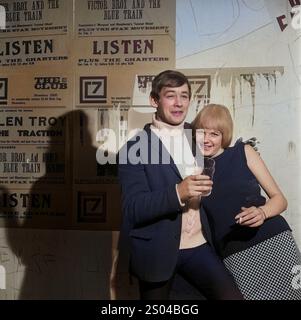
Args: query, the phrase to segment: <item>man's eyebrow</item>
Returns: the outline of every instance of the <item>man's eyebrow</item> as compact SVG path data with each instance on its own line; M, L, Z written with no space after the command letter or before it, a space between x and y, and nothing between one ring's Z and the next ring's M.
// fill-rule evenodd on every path
M163 92L166 93L172 93L176 92L176 90L172 88L170 88L165 91ZM181 94L189 94L189 92L185 90L186 91L182 91Z

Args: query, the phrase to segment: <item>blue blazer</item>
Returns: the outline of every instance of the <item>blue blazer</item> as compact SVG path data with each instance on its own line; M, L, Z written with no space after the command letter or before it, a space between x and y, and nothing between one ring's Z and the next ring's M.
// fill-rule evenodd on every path
M118 174L122 193L122 199L123 221L121 231L121 241L129 241L130 259L130 271L142 281L158 282L170 279L174 272L177 262L181 233L182 209L177 196L175 185L181 182L182 178L174 162L166 149L156 134L151 131L149 123L144 129L120 149L119 156ZM202 223L205 233L209 236L208 222L205 215L202 215ZM150 162L155 159L157 160L156 165ZM168 165L167 159L171 159Z

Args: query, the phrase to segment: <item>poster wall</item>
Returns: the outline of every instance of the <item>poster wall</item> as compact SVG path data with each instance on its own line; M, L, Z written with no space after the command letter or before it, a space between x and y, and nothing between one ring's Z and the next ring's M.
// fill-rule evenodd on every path
M116 160L116 147L112 151L107 139L107 128L113 129L116 134L118 146L126 141L128 130L128 112L133 103L133 92L136 76L142 70L147 73L175 67L175 37L176 1L132 1L44 0L40 1L27 0L23 1L0 1L6 12L6 28L0 31L0 183L4 191L0 201L1 211L0 226L15 226L44 228L118 230L121 216L120 203L120 191L117 181L117 164L99 164L96 158L97 150L102 148Z

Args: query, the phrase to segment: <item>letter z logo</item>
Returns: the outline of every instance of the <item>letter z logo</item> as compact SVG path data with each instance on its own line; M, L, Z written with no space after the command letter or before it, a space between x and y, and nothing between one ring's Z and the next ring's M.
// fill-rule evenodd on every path
M80 222L103 223L107 222L106 211L106 194L103 192L78 192L78 221Z
M102 103L106 103L107 101L107 77L100 77L94 76L96 77L80 77L80 103L91 103L95 104Z
M210 75L200 75L198 76L189 76L187 77L189 81L191 86L192 96L192 100L196 100L198 105L202 101L204 101L204 103L208 103L210 99L211 82L211 78Z

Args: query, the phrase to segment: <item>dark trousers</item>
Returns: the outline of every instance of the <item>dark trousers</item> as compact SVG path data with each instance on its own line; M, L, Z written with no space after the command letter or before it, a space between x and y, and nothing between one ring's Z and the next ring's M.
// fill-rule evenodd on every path
M209 300L243 300L243 297L236 285L232 276L226 268L211 246L206 243L195 248L183 249L180 250L177 264L175 272L177 272L187 281L199 290L204 297ZM170 279L162 282L151 282L139 281L140 296L142 300L168 300L174 276Z

